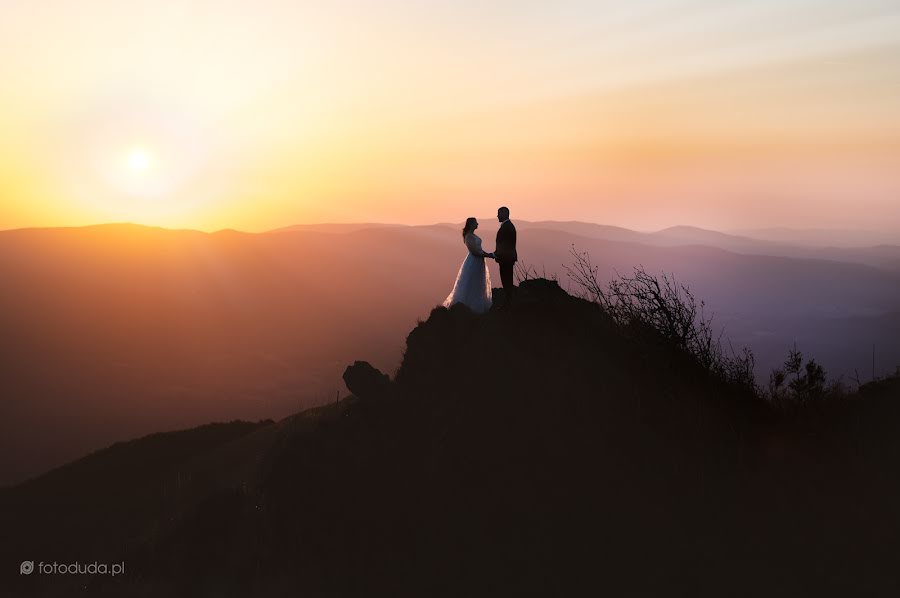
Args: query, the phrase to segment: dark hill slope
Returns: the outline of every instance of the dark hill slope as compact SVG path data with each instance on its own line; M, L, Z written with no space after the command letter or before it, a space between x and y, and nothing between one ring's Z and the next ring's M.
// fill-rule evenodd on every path
M743 391L713 379L691 359L649 333L615 327L595 305L569 296L550 281L523 282L516 312L474 316L463 308L437 309L410 333L402 366L388 387L363 387L358 396L252 431L207 455L207 476L189 475L182 491L193 497L154 514L135 509L132 524L153 531L116 544L97 506L114 502L120 485L116 475L94 476L96 504L74 504L66 514L95 523L90 543L108 559L127 561L126 576L79 579L89 595L246 596L458 596L539 595L712 596L895 595L900 587L895 565L900 531L897 427L900 390L894 380L864 387L859 397L782 413ZM25 486L3 494L3 512L14 503L18 514L6 522L12 547L30 535L28 520L41 514L21 499ZM35 559L54 560L56 545L78 546L69 528L47 529L30 544ZM11 580L14 592L65 596L65 580L32 577ZM79 479L52 487L57 497L79 491ZM58 558L100 558L75 551ZM198 471L197 459L176 471ZM13 550L3 562L24 558ZM137 471L147 462L144 456L132 464ZM120 508L132 508L126 495Z
M209 424L188 430L160 433L113 445L12 488L0 490L0 525L10 541L0 546L4 562L15 558L51 561L110 559L122 558L124 552L146 540L171 517L206 495L235 484L235 471L242 465L256 469L253 461L261 456L259 449L267 449L277 426L270 420L256 423L238 421Z

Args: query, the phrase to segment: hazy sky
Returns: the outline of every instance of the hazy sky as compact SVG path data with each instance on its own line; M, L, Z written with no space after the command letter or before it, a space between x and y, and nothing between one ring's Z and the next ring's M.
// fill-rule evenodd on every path
M128 221L177 227L261 230L302 222L345 221L436 222L490 215L501 202L522 219L578 219L649 229L684 223L721 229L771 226L900 229L900 1L756 0L513 1L357 1L195 0L188 2L112 0L0 0L0 228Z

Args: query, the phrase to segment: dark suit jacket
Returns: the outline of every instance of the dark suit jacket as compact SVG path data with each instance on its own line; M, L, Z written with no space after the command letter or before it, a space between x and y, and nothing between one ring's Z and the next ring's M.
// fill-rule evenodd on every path
M495 255L498 262L503 262L512 263L517 261L516 242L516 229L510 220L506 220L500 227L497 233Z

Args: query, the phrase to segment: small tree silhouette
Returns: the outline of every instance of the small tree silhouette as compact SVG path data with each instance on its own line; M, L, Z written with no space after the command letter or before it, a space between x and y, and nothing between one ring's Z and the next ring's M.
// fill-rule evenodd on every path
M804 364L802 353L795 347L789 351L788 357L781 368L773 369L770 375L769 389L770 397L775 400L782 400L788 398L793 398L802 402L823 398L826 394L826 383L827 379L825 371L813 358ZM788 381L788 376L794 377Z

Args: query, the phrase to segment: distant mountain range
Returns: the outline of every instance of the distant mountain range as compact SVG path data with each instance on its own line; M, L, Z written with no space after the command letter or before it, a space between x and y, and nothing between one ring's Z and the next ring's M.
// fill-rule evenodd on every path
M865 264L900 272L900 239L885 233L867 233L863 231L834 231L815 229L753 229L739 232L727 233L690 226L674 226L654 232L641 232L621 227L574 221L539 221L533 222L516 220L517 227L524 230L541 229L558 231L589 238L666 247L672 246L699 245L724 249L738 253L830 260ZM353 224L321 224L299 225L277 229L271 232L315 232L344 233L376 229L431 228L435 226L461 228L462 224L446 223L438 225L414 226L394 224L357 223ZM488 221L486 226L491 226L493 221Z
M264 233L178 231L124 224L74 228L0 231L0 269L7 291L0 294L0 381L0 484L15 482L115 441L215 420L279 418L308 406L329 403L343 390L340 374L347 363L364 354L381 370L391 373L400 361L405 331L445 298L466 252L456 225L311 225ZM590 253L602 279L641 264L652 272L671 271L704 301L737 349L747 344L756 352L761 380L794 344L823 363L830 374L871 378L873 344L876 375L892 372L900 362L900 247L822 248L787 245L686 227L648 233L587 223L517 221L521 262L568 285L563 265L571 263L571 248ZM497 222L484 219L479 232L490 250ZM489 265L494 284L500 280L494 262Z
M732 234L745 236L772 242L796 245L847 247L867 247L881 245L900 245L900 235L877 231L846 229L819 229L811 228L803 229L780 227L771 228L737 229L726 231Z

